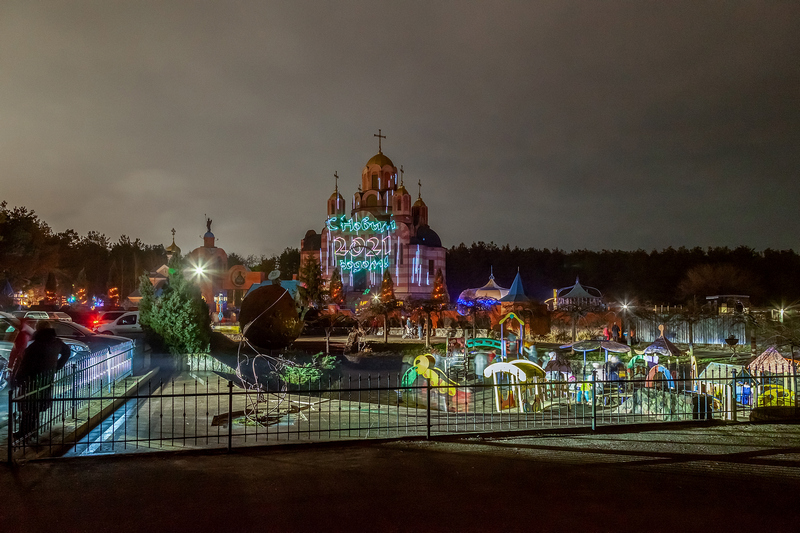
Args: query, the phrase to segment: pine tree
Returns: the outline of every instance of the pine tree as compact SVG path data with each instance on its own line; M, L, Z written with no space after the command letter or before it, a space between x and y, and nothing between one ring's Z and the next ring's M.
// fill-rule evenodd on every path
M146 274L141 277L139 290L143 298L139 301L140 321L145 332L154 337L174 355L205 353L209 350L211 328L208 304L202 299L199 288L184 277L180 258L176 256L169 263L169 278L160 296L156 297L153 288Z
M389 270L385 270L383 277L380 292L380 298L382 303L392 305L396 300L394 292L394 284Z
M344 305L345 300L344 295L344 290L340 272L338 268L333 271L330 281L329 292L331 302L337 305Z
M57 283L55 275L53 272L49 272L47 277L45 285L45 296L47 303L52 304L56 302Z
M300 271L300 281L305 285L301 285L299 289L300 295L309 306L319 307L324 294L322 273L320 264L315 256L309 256L304 263Z
M86 273L83 267L79 272L76 280L74 286L76 294L77 299L79 304L86 304L88 300L87 289L88 283Z
M443 305L449 303L449 297L447 289L442 270L439 268L436 273L433 287L430 299Z

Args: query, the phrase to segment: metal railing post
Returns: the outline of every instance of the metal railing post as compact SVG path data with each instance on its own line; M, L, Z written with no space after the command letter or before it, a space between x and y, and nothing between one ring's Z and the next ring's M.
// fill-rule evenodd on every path
M731 419L733 422L737 421L737 403L736 374L736 370L732 370L732 382Z
M232 426L233 418L232 414L233 402L233 385L232 381L228 381L228 387L229 391L228 398L228 436L227 449L229 453L232 449Z
M72 400L71 404L72 408L72 417L74 420L77 416L77 376L76 378L77 370L77 366L76 362L71 364L72 372Z
M592 370L592 432L597 428L597 370Z
M9 465L12 463L13 451L13 435L14 421L13 398L13 391L14 387L9 386L8 397L8 422L7 461Z
M427 399L427 439L431 439L431 391L430 382L426 383Z

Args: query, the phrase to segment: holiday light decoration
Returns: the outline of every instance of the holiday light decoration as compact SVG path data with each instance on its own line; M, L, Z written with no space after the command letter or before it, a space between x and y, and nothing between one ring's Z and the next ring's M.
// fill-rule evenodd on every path
M329 243L330 248L329 252L335 259L335 265L343 271L348 271L352 274L363 270L372 271L382 271L389 268L392 249L392 234L397 228L397 224L394 219L380 220L365 216L361 218L352 218L342 215L328 218L326 222L326 226L331 236Z

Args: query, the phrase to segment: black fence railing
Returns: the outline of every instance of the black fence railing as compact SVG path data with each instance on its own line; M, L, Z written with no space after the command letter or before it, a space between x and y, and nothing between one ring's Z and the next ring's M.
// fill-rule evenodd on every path
M79 411L85 407L88 402L105 392L111 393L115 383L131 374L135 342L129 341L80 357L72 357L63 368L54 374L42 375L8 389L9 407L8 430L9 456L15 447L38 444L41 436L51 434L54 424L70 419L77 420Z
M254 388L243 388L209 373L190 380L140 384L134 391L117 387L119 378L96 389L84 388L85 394L69 395L71 389L54 387L48 422L39 424L35 435L17 436L9 441L9 460L27 457L45 447L56 455L72 455L216 447L229 448L252 445L321 440L388 438L498 432L569 427L582 427L694 420L745 420L756 406L796 405L797 377L793 374L765 373L756 377L738 375L735 371L699 378L668 376L625 379L599 379L596 373L580 381L538 381L520 382L499 377L495 382L430 386L426 383L409 384L399 375L344 377L300 386L273 380ZM117 402L118 407L92 431L64 431L63 426L74 405L88 405L90 411L80 418L91 418L92 401L101 406ZM9 397L10 414L21 420L41 400L30 392ZM61 419L61 428L52 421Z

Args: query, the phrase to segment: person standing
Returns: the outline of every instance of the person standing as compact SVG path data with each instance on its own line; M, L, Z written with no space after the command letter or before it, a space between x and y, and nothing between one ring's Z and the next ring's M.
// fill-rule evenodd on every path
M612 333L613 339L615 342L619 342L620 336L620 326L616 323L614 323L612 327Z
M12 385L17 388L16 397L21 399L19 406L21 417L19 431L14 434L14 438L24 438L38 429L39 421L39 413L46 411L52 404L52 384L56 372L65 366L70 356L70 348L56 336L56 332L49 321L42 321L37 324L36 331L33 336L33 341L25 350L14 374Z
M8 367L10 384L13 384L15 380L14 376L24 353L33 335L34 331L30 324L29 320L21 317L20 322L14 342L13 347L9 355Z

